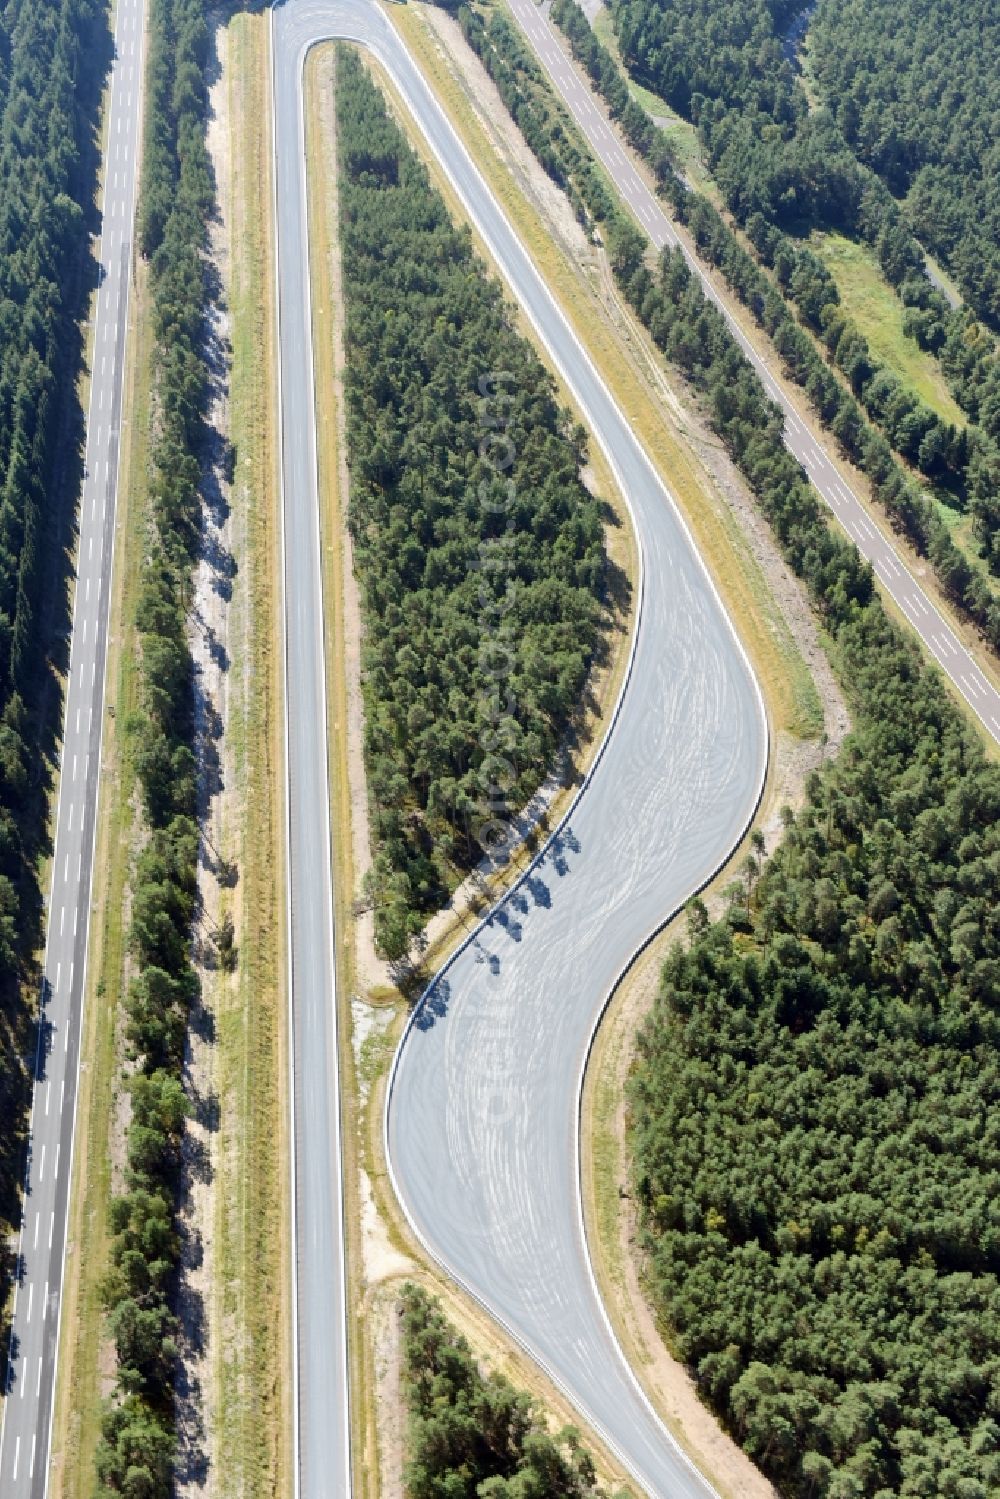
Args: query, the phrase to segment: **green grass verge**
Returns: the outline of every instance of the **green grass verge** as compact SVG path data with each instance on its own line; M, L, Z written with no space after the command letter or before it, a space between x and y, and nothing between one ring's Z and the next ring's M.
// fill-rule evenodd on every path
M906 387L945 420L961 427L967 419L952 396L938 362L903 332L904 309L891 286L887 283L872 252L859 243L836 233L814 233L809 241L833 275L845 310L866 337L875 357L898 375ZM971 518L946 497L927 487L956 544L994 592L997 584L982 561Z
M861 244L836 233L815 232L809 242L834 277L844 308L866 338L874 355L896 373L910 391L921 399L945 421L964 427L966 418L952 396L937 361L922 350L903 330L904 308L892 287L886 281L872 252Z
M225 72L230 138L229 201L221 205L229 231L231 266L226 292L231 320L230 434L235 456L232 504L237 524L244 530L244 574L234 595L230 632L229 710L226 728L240 794L235 827L228 830L240 872L233 910L239 948L238 982L214 986L217 1084L220 1103L210 1355L212 1380L209 1398L216 1470L213 1476L219 1494L260 1499L287 1491L291 1484L290 1271L284 927L281 658L278 646L278 538L269 53L268 15L243 13L229 21Z

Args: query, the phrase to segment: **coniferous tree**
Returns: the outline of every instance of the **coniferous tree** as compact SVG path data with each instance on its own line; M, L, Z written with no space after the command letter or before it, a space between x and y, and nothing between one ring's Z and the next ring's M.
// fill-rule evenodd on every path
M467 868L484 850L477 829L519 809L544 777L580 704L590 665L601 644L606 563L600 508L580 481L581 446L547 372L514 325L514 313L475 254L467 230L457 228L356 56L341 48L336 86L346 329L350 521L364 610L365 745L376 851L370 883L378 942L387 956L400 957L411 935L446 894L451 870Z

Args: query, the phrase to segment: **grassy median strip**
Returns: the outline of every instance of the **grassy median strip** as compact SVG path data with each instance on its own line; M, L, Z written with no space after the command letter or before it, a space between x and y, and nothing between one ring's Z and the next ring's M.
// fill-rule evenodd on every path
M231 321L230 438L234 457L232 502L242 536L240 571L234 597L227 735L234 757L239 801L235 834L239 872L234 914L239 956L236 992L220 987L216 1040L221 1141L218 1157L212 1363L211 1413L218 1494L257 1499L289 1491L291 1484L290 1206L284 941L285 915L280 617L272 195L268 14L242 13L227 24L223 79L229 118L229 200L223 207L232 269L225 294Z

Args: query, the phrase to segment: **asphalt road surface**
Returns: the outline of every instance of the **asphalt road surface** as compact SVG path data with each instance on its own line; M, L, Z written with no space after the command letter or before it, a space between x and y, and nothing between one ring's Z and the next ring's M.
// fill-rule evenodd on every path
M300 892L316 896L307 910L295 895L293 949L320 961L312 989L294 985L300 1473L306 1499L346 1493L344 1361L336 1342L343 1328L342 1207L337 1171L335 1016L328 892L329 851L320 807L325 799L325 729L321 671L322 608L316 569L315 439L307 289L300 80L306 51L316 41L336 37L362 41L383 63L591 423L633 507L644 558L644 596L631 676L615 729L587 789L557 843L433 986L398 1054L387 1121L390 1162L403 1205L429 1251L495 1315L546 1368L652 1494L694 1496L710 1493L645 1403L611 1335L594 1285L581 1232L576 1131L579 1082L595 1023L619 974L651 931L711 874L745 829L758 800L766 764L767 738L761 700L744 655L669 497L383 13L363 0L289 0L274 12L285 490L290 762L292 768L291 866Z
M342 1176L324 642L303 119L302 72L307 42L311 39L310 7L291 3L272 11L272 42L278 295L286 701L287 842L293 1127L296 1492L306 1499L332 1499L352 1493Z
M1000 696L881 529L875 525L841 469L798 416L788 396L720 298L699 260L681 243L659 199L638 172L617 131L580 72L573 66L549 17L533 0L509 0L513 13L593 151L608 172L624 200L656 249L680 244L705 293L721 310L745 355L761 379L769 397L782 409L785 419L785 441L848 536L872 564L883 591L891 597L922 642L993 737L1000 743Z
M6 1499L41 1499L46 1490L61 1306L98 796L125 354L141 114L144 0L118 0L106 154L102 237L99 249L101 277L96 304L84 482L80 508L76 590L45 949L42 1008L11 1347L11 1365L0 1445L0 1494Z

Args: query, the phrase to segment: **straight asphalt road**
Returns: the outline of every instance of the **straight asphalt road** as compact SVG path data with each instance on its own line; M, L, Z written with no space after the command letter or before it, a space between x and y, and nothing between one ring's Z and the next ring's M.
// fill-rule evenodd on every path
M11 1344L10 1369L0 1441L0 1494L3 1499L42 1499L46 1491L61 1311L95 839L100 781L106 657L125 366L125 352L140 137L145 0L118 0L106 147L102 237L99 245L100 283L96 301L84 480L79 512L77 574L47 926L41 1013Z
M310 34L308 5L278 5L271 13L279 366L281 499L284 591L288 930L291 1018L294 1311L295 1493L306 1499L344 1499L352 1493L344 1225L325 660L304 134L303 67Z
M385 16L366 0L288 0L275 11L275 70L281 344L292 886L299 1416L301 1492L309 1499L347 1494L346 1369L335 1003L330 912L322 637L301 103L302 66L310 45L335 36L364 43L386 69L590 423L632 507L643 557L642 605L630 677L612 734L568 825L519 887L445 969L421 1005L396 1058L386 1123L390 1168L406 1212L430 1253L538 1359L649 1493L692 1498L712 1493L651 1411L614 1341L594 1284L583 1235L579 1200L577 1120L582 1072L596 1022L620 973L650 934L714 872L744 831L757 804L767 764L767 733L761 698L744 655L670 497Z
M700 261L683 245L659 199L637 170L619 134L578 69L573 65L547 13L533 0L508 0L512 11L556 89L635 218L656 249L679 244L709 299L718 306L770 397L784 412L786 444L852 541L872 565L884 592L891 597L927 649L995 740L1000 741L1000 695L896 551L887 535L873 522L840 467L799 418L786 392L723 302Z

